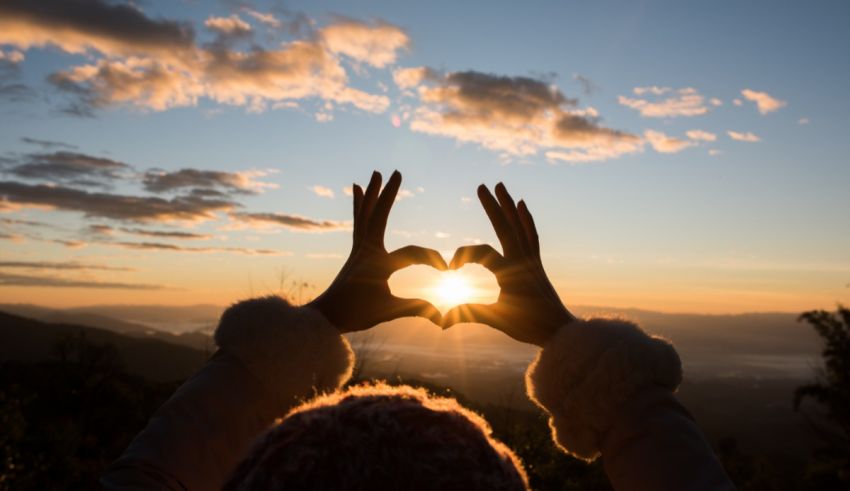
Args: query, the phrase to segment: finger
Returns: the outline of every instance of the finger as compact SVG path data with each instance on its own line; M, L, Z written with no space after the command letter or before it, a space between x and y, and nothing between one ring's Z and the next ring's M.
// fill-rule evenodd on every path
M524 200L519 200L518 209L519 218L533 254L540 258L540 246L538 234L534 220Z
M398 170L394 171L380 195L375 206L368 232L371 237L383 241L384 236L390 211L395 200L401 184L402 178Z
M365 237L368 231L373 209L381 186L382 177L380 173L374 170L369 183L365 192L359 212L358 218L361 225L360 231L361 237Z
M491 246L487 244L482 245L462 246L457 249L449 265L450 269L459 269L464 265L470 263L475 263L483 266L493 272L501 270L504 262L503 256Z
M360 221L359 213L362 206L364 195L363 190L358 184L353 184L352 188L353 200L353 218L354 222L353 229L354 242L357 243L362 235L363 224Z
M439 310L430 303L424 300L418 299L405 299L396 297L393 302L393 306L391 310L392 319L411 316L427 318L440 327L442 324L442 315Z
M525 253L530 253L531 250L522 226L520 220L516 205L503 183L499 182L495 187L495 191L496 197L505 217L511 226L512 232L521 250Z
M493 326L497 325L498 317L495 312L496 308L496 304L486 305L488 304L463 304L450 309L446 314L442 316L442 322L441 327L446 330L454 324L465 323L483 323Z
M352 187L354 213L353 217L356 219L363 202L364 194L362 187L355 183Z
M393 272L415 264L428 265L440 270L447 270L448 266L440 253L435 250L418 246L410 245L396 250L389 254L389 261L392 266Z
M506 218L499 204L487 188L482 184L478 189L478 197L487 215L502 246L504 252L506 256L510 256L518 251L518 247L516 239Z

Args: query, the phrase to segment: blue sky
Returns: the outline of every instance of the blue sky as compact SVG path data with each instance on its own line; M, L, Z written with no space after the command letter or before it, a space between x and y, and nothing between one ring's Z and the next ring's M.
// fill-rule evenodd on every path
M349 220L350 203L342 188L368 179L371 170L401 170L412 196L399 201L391 216L389 246L414 242L446 252L472 241L496 242L483 213L474 199L477 184L504 181L515 196L525 198L540 227L547 269L567 302L676 311L723 312L813 309L848 300L850 273L850 205L847 130L850 36L845 27L850 9L846 2L366 2L266 2L147 2L140 7L147 19L191 21L198 50L212 42L216 34L203 26L208 19L235 16L250 25L253 38L233 41L232 52L246 52L252 43L273 51L282 42L312 39L306 30L296 37L283 31L299 15L312 21L312 35L329 26L355 23L374 28L378 18L406 35L406 46L391 50L392 61L381 65L335 53L351 88L386 99L386 108L367 110L320 97L269 99L260 113L246 104L226 104L202 95L195 102L151 109L142 97L103 101L91 110L93 117L73 117L61 112L77 95L47 82L48 75L107 60L126 61L130 54L94 48L72 49L58 29L49 32L43 46L0 34L0 51L23 55L23 60L8 64L5 84L25 84L32 93L25 101L0 100L0 144L6 157L4 181L24 182L10 170L34 154L55 152L22 142L24 136L74 145L73 152L122 162L140 173L155 167L167 173L189 168L224 172L267 171L257 179L277 186L237 197L245 212L276 212L338 222ZM110 277L92 271L5 270L0 292L16 301L64 304L126 302L129 292L139 302L197 303L201 298L222 304L257 289L273 289L282 271L321 286L330 281L350 245L346 231L310 233L290 228L236 229L225 217L190 224L165 220L143 223L107 217L86 217L76 210L45 210L21 198L1 217L39 221L62 228L35 230L5 223L2 261L132 265L133 273L121 273L122 283L168 286L164 289L106 291L96 286L24 285L21 276L104 282ZM631 150L588 162L566 162L547 157L547 152L566 150L535 141L530 152L510 152L482 141L460 142L457 134L427 134L412 127L416 109L426 105L415 90L453 88L451 74L469 72L534 80L576 103L552 109L593 123L594 135L608 141L610 129L630 135ZM106 224L113 228L186 229L215 236L198 244L286 251L285 256L126 250L90 236L88 225ZM652 117L628 106L628 100L657 104L695 95L704 114ZM436 75L419 81L407 97L392 77L400 68L429 67ZM112 194L147 195L136 176L108 183ZM742 94L745 88L768 96L764 112ZM271 14L285 27L270 28L248 12ZM697 129L715 136L714 142L694 139L686 133ZM647 131L672 140L659 152ZM727 132L757 135L758 142L734 141ZM317 196L310 188L318 185L334 191L334 198ZM273 103L296 102L299 108L272 109ZM44 239L81 242L72 249ZM164 54L133 54L161 62ZM589 94L576 77L592 81ZM185 247L188 243L174 238L162 241ZM660 95L634 89L657 87Z

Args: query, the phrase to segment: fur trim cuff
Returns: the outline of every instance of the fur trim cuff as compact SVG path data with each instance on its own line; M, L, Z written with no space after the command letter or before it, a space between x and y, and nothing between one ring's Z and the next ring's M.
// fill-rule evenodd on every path
M293 307L280 297L270 296L240 302L227 309L223 314L215 334L215 340L218 346L236 355L246 366L271 392L282 407L289 407L294 403L312 396L316 393L336 390L350 377L353 364L353 354L348 343L325 317L310 307Z
M646 388L658 386L675 391L682 379L682 369L679 357L672 345L662 338L647 335L636 325L625 320L593 319L585 321L577 321L561 328L547 343L526 372L526 381L529 397L550 414L550 427L556 442L565 452L590 462L599 456L601 441L613 421L620 406Z

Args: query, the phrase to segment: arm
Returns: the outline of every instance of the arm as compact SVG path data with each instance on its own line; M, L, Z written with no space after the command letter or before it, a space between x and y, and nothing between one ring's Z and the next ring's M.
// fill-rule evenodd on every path
M168 401L154 413L146 428L134 439L119 459L107 471L101 481L106 489L219 489L229 473L259 434L300 401L312 397L315 393L335 390L347 380L351 372L354 357L346 341L318 310L292 307L277 296L239 303L226 311L216 332L216 340L221 348L203 368L182 385Z
M434 306L422 300L395 298L386 281L397 270L413 264L428 264L444 270L448 267L437 251L411 246L388 253L384 246L384 234L389 213L401 183L401 175L396 171L381 192L381 175L375 172L365 192L358 184L354 186L354 223L352 251L341 271L326 291L307 306L294 308L278 297L254 299L233 306L224 313L215 335L220 350L154 414L149 423L101 479L106 489L219 489L258 435L295 405L319 392L337 390L350 376L353 358L348 344L340 334L369 328L378 323L405 316L423 316L440 323L441 315Z
M703 490L734 489L707 441L690 415L673 394L682 379L681 363L673 347L665 340L647 335L632 323L620 320L593 319L588 321L578 321L562 327L546 344L527 372L526 380L529 396L549 414L553 437L559 448L580 459L591 461L601 455L606 473L616 490L649 490L664 489Z
M692 418L672 394L681 382L681 363L672 345L661 339L648 336L632 323L616 320L578 320L564 306L543 269L537 230L530 212L522 200L517 207L502 183L495 187L495 198L483 184L478 190L478 196L502 246L503 255L488 245L463 247L457 251L449 267L458 268L469 262L479 263L494 272L501 289L497 303L489 305L471 304L457 307L444 315L444 327L459 322L483 322L520 341L544 348L527 373L528 395L551 416L550 423L555 441L562 450L589 462L602 455L607 476L616 490L689 489L732 489L732 485Z

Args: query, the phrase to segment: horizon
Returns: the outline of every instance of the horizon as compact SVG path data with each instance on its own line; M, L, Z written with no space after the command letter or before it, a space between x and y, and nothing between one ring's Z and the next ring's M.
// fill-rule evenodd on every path
M68 16L66 2L42 1L38 9L17 0L0 4L0 293L4 302L65 308L102 305L225 306L250 296L297 292L300 301L320 293L333 278L350 251L351 183L365 184L372 171L401 170L405 180L388 222L387 249L413 244L436 249L448 260L458 246L498 242L474 194L477 184L504 182L516 199L525 199L539 229L545 268L567 307L640 310L670 314L728 315L800 312L850 303L850 230L839 216L850 207L845 113L850 109L850 66L839 61L850 37L841 20L850 14L847 2L825 2L814 9L793 1L685 5L673 1L509 4L433 2L426 5L398 5L387 0L357 6L344 2L149 2L139 5L92 0L86 16ZM400 290L429 289L424 274L401 273Z

